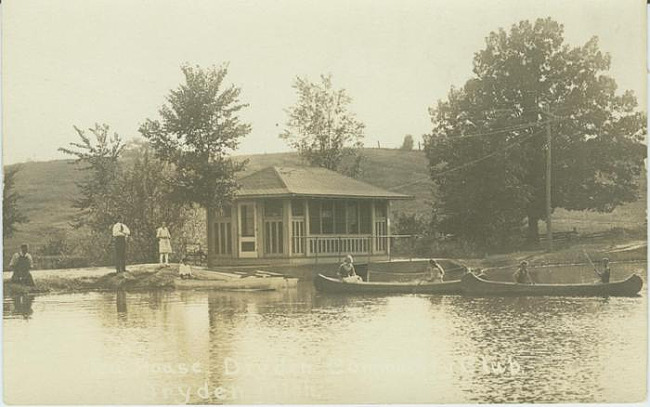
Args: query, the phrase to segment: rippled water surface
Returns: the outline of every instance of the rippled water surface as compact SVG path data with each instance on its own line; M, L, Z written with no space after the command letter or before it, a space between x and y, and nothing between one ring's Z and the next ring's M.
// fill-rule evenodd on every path
M289 403L454 402L618 402L643 400L646 390L646 291L638 298L478 298L414 295L374 297L345 297L314 293L310 284L301 284L298 289L281 292L234 293L214 292L96 293L42 296L32 299L8 298L4 299L4 359L5 401L13 403Z

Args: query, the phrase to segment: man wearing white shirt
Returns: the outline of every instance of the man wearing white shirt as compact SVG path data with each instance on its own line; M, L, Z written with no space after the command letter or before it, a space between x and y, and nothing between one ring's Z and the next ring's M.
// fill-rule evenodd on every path
M118 221L113 225L112 230L112 235L115 241L115 256L116 270L118 273L126 271L126 240L129 235L130 237L130 231L126 225L121 222L122 218L118 218Z

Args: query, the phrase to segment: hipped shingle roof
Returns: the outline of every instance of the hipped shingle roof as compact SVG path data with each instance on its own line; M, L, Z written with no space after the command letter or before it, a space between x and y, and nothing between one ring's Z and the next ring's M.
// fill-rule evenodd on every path
M289 197L300 196L315 197L389 199L411 199L413 197L386 190L323 168L312 167L292 168L271 166L263 169L242 178L238 181L241 187L237 194L237 199L259 197Z

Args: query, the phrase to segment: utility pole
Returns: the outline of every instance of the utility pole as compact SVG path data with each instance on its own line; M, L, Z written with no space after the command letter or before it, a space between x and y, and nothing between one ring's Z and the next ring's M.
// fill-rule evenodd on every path
M552 154L552 147L551 124L550 120L552 116L548 105L546 108L546 121L547 119L546 127L547 145L546 168L546 218L547 240L548 244L547 249L549 252L553 251L553 244L552 221L551 217L552 215L551 186L551 176Z

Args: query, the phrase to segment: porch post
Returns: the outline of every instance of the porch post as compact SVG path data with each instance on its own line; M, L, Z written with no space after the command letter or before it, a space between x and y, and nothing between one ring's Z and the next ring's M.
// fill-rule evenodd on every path
M213 267L213 249L214 245L213 238L214 240L213 231L213 211L208 207L204 210L206 210L206 217L207 229L206 227L207 235L207 264L208 268Z
M390 200L386 200L386 221L387 249L387 253L390 260L391 258L391 245L392 241L391 234L391 225L390 208L391 208L390 204Z
M231 246L232 250L231 255L232 258L239 258L239 249L240 251L239 242L239 214L238 205L237 201L233 201L231 205L230 220L231 218Z
M283 200L283 226L286 233L283 233L284 239L283 237L284 242L283 243L287 257L292 257L293 255L291 243L292 243L293 234L291 204L291 198L287 198Z
M377 242L376 234L375 213L375 202L376 201L372 200L370 205L371 217L371 234L372 238L371 241L370 254L374 254L376 242Z
M305 225L305 236L309 236L310 236L310 226L309 205L309 201L308 199L304 199L304 203ZM310 257L311 254L310 249L310 244L311 240L309 238L305 237L304 240L305 257Z
M263 200L255 201L255 211L256 215L255 234L257 254L258 258L266 258L265 246L266 242L264 217L265 217L264 211L265 207L266 199L261 199Z

